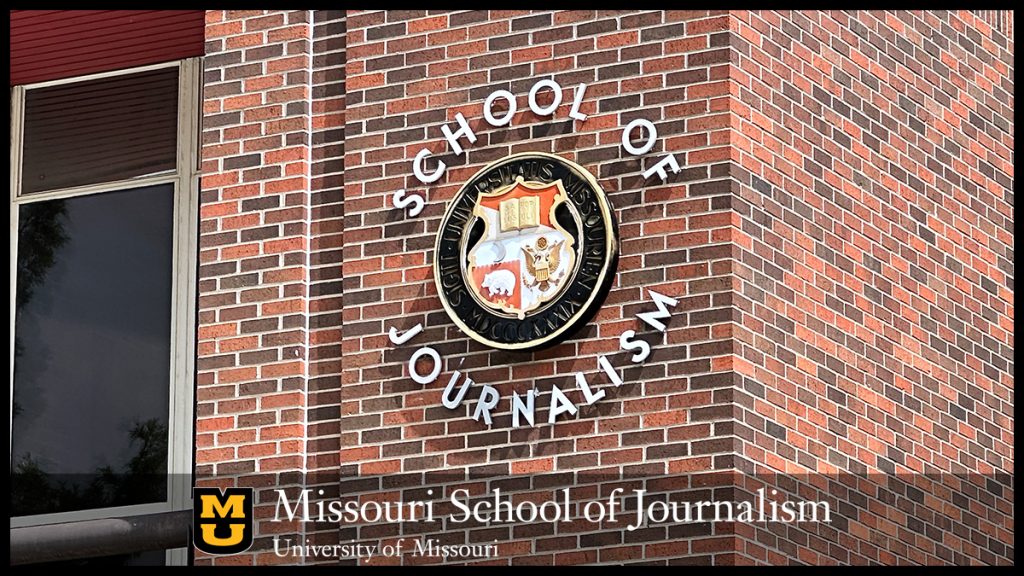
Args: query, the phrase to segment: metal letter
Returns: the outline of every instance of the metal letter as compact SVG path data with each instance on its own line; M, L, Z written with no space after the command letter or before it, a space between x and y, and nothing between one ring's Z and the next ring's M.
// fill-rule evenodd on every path
M486 121L491 125L495 127L499 127L510 123L516 111L517 107L515 96L510 92L503 90L496 90L488 96L484 103L483 110L483 114ZM502 118L496 118L493 114L492 108L494 101L499 98L505 99L508 103L508 110Z
M441 372L441 359L437 351L429 347L422 347L413 354L408 363L410 375L414 381L421 385L425 385L433 382ZM416 363L418 359L425 355L430 356L433 362L433 367L430 373L426 376L419 374L416 368Z
M531 110L539 116L545 116L550 115L557 109L560 104L562 96L562 91L560 85L556 82L552 80L539 80L531 89L528 96L528 100ZM552 102L547 108L540 108L536 98L539 90L546 87L551 88L555 94Z
M632 363L638 363L642 362L649 356L651 351L650 344L643 339L635 338L636 334L634 330L626 330L620 337L620 348L624 350L640 350L631 357Z
M526 419L530 426L534 426L535 420L534 410L535 402L535 398L537 393L535 389L531 389L526 394L526 403L522 401L518 393L513 390L512 397L512 411L513 427L520 427L520 414Z
M409 217L417 217L424 207L425 202L422 196L418 195L407 195L404 189L400 189L393 194L393 205L399 209L403 209L411 205L413 206L407 213Z
M398 334L396 328L392 326L389 331L389 338L392 344L396 345L396 346L405 344L408 341L422 331L422 323L418 323L417 325L410 329L400 336Z
M489 427L492 423L490 411L497 406L500 396L496 389L490 385L486 385L482 388L480 397L477 402L476 408L474 412L473 419L478 421L482 413L484 421Z
M589 386L583 373L577 371L575 378L578 387L582 392L587 405L590 405L604 397L606 394L605 390L601 389L594 393Z
M668 179L668 175L665 169L666 166L670 168L673 173L678 173L681 169L676 160L673 154L669 154L653 166L643 173L643 177L647 179L653 174L657 173L663 182Z
M433 183L441 178L446 167L443 161L438 160L438 165L434 172L430 175L426 175L423 171L423 162L431 153L428 149L424 148L418 152L413 162L413 173L422 183L427 184Z
M569 117L575 120L582 122L586 120L588 116L579 111L586 89L586 84L580 83L574 92L574 100L571 109L569 113Z
M475 143L477 138L461 112L456 114L455 118L459 126L459 130L453 133L448 125L442 125L441 130L448 142L451 149L457 155L462 155L463 149L459 143L458 138L465 136L470 143Z
M566 412L574 416L577 412L577 408L560 389L557 385L553 385L549 413L548 424L554 424L557 416Z
M666 305L674 307L678 304L677 300L663 295L655 291L648 289L649 294L653 299L658 308L658 312L649 312L637 314L638 318L660 331L664 332L666 328L665 324L659 319L672 317Z
M622 145L626 151L635 156L638 156L646 153L652 149L655 143L657 136L657 128L649 121L642 118L637 118L630 122L622 132ZM631 141L630 135L634 128L639 126L644 128L647 133L647 141L639 148L634 146Z
M442 402L445 407L451 409L456 409L463 399L470 386L474 383L472 379L467 376L464 383L460 388L457 396L454 400L450 399L451 394L457 381L461 374L459 371L455 371L446 387L442 397Z
M598 366L607 374L609 378L616 387L620 386L623 382L621 378L604 355L598 357Z

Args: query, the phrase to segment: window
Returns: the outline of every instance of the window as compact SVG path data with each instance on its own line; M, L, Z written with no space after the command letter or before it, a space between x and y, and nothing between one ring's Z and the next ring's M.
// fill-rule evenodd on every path
M197 211L198 59L12 88L11 257L11 479L11 527L179 510L190 507L191 493ZM160 558L178 564L187 559L184 549L161 555L133 555L131 560Z

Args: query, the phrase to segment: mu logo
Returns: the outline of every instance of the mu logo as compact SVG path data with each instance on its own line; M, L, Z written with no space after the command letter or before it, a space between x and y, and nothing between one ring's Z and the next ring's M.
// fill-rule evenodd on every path
M246 550L253 544L253 489L233 487L224 489L223 494L219 488L197 487L193 489L193 542L196 548L208 554L219 555L237 554Z

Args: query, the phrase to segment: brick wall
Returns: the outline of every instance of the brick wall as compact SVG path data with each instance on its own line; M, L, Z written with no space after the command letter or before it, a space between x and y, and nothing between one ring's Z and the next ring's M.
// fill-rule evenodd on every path
M316 10L313 15L312 131L310 277L309 329L310 333L309 355L310 367L306 465L306 486L336 497L339 489L340 444L342 283L344 118L345 91L344 74L346 29L344 11ZM336 526L306 526L306 537L314 544L337 544L339 533Z
M723 12L461 12L391 11L348 14L346 141L342 461L364 475L434 471L498 476L573 470L614 478L624 474L652 474L729 467L733 448L731 413L731 226L728 133L728 16ZM596 176L616 209L622 250L614 284L596 319L566 342L540 353L513 353L490 350L461 334L442 310L431 274L433 242L446 204L470 176L490 161L524 150L556 153L580 164ZM620 532L601 533L600 527L467 529L435 525L421 529L448 544L498 540L501 563L613 562L644 557L708 562L733 548L726 529L703 525L681 533L663 527L627 538ZM550 388L556 383L581 403L572 375L582 370L595 385L608 383L596 367L598 354L607 354L626 382L596 404L552 425L511 428L510 393L538 389L538 423L545 422ZM646 331L656 350L644 365L634 366L618 351L620 332L645 329L635 314L653 308L646 287L680 299L665 334ZM641 161L625 153L620 144L622 126L638 116L654 122L660 135L656 148ZM431 343L446 360L440 379L425 388L409 379L405 361L423 343ZM541 78L553 78L565 91L555 116L541 119L527 109L529 87ZM517 95L519 111L509 126L494 128L483 122L482 101L497 88ZM479 138L461 157L450 153L439 129L461 111ZM443 179L428 187L413 178L410 160L426 145L449 166ZM459 364L478 384L458 410L441 406L441 392ZM502 395L492 428L469 418L480 385L493 384ZM674 152L684 169L664 184L640 176L664 152ZM416 219L391 206L391 195L400 188L425 195L428 204ZM388 328L407 329L421 322L425 330L406 346L394 347L387 338ZM568 119L574 88L581 82L588 85L581 111L590 116L582 123ZM378 527L346 530L345 537L380 541Z
M334 11L207 11L202 166L196 451L197 482L258 487L256 515L259 520L273 514L273 500L265 491L271 487L300 485L306 471L337 466L340 297L337 292L340 239L341 121L344 96L340 70L344 47L344 17ZM283 531L303 535L306 527L258 521L256 545L247 554L215 558L217 564L273 563L280 560L269 551L268 534ZM211 562L197 555L196 563Z
M741 467L773 481L775 471L799 478L814 492L818 475L831 480L824 489L845 511L842 524L831 527L740 527L742 561L767 562L793 559L813 563L1012 563L1013 381L1013 42L968 12L737 12L729 20L738 61L729 74L738 96L732 101L732 151L737 182L736 276L740 284L734 299L742 317L735 333Z
M268 551L271 530L319 544L393 542L401 535L438 537L446 544L499 541L499 563L1012 563L1013 78L1012 22L994 11L942 13L494 11L475 12L208 11L204 114L196 464L201 481L262 487L257 515L272 515L266 488L307 484L334 496L395 499L397 478L416 486L435 473L522 478L541 473L574 473L547 488L672 473L691 496L727 498L765 486L831 502L840 513L833 525L657 525L631 533L591 526L416 526L259 525L257 545L246 555L216 559L216 563L283 562ZM445 205L477 169L510 153L536 150L559 154L593 172L614 204L622 252L611 291L595 319L564 344L536 353L494 352L461 335L441 308L432 277L433 242ZM576 370L609 396L552 426L510 427L510 393L540 390L538 422L546 422L546 397L556 383L577 403ZM638 116L654 122L660 134L654 149L640 160L622 152L621 127ZM410 379L405 364L419 345L434 345L445 361L438 381L423 387ZM482 101L499 87L517 95L519 109L510 126L494 128L482 121ZM563 86L562 104L552 117L537 118L527 108L526 93L542 77ZM652 309L647 287L679 299L664 335L646 328L635 314ZM439 129L461 112L479 137L461 157L450 153ZM443 179L426 187L412 175L411 160L424 145L449 166ZM478 382L458 411L441 406L441 392L456 367ZM619 333L633 328L656 346L649 360L635 367L618 348ZM482 384L496 385L502 396L491 428L469 417ZM642 179L641 172L672 151L683 169L664 183ZM391 207L391 194L403 188L428 200L418 218ZM421 324L424 331L405 346L392 346L386 332ZM568 118L574 87L587 83L583 123ZM595 363L606 353L626 383L613 389Z

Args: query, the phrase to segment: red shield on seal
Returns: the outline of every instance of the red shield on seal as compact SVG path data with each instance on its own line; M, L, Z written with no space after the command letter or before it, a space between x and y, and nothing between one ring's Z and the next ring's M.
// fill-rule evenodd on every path
M469 251L469 285L480 302L491 308L523 318L525 314L541 306L559 294L568 281L575 265L574 239L555 219L555 209L567 199L561 180L547 183L527 181L518 176L514 182L480 197L473 213L484 222L485 229L482 237Z

